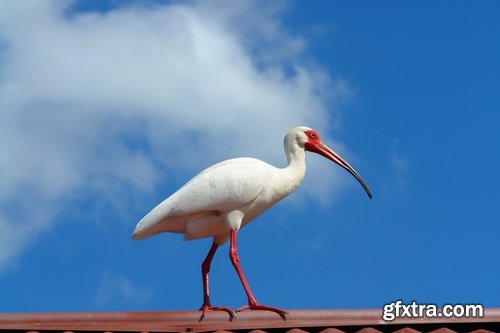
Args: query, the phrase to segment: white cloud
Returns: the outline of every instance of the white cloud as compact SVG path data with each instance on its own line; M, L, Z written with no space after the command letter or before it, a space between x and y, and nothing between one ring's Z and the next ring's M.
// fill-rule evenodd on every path
M96 301L97 306L101 307L112 304L143 304L149 301L153 296L153 292L149 289L137 286L128 278L114 273L110 271L105 271L102 276L97 292Z
M332 127L327 110L336 99L350 94L343 82L337 83L317 67L302 59L306 42L300 38L290 36L280 24L279 17L282 4L269 9L267 2L204 1L147 6L136 5L103 13L68 13L70 1L38 0L0 2L0 184L0 272L42 232L49 229L67 199L78 197L83 190L91 190L103 196L120 197L125 186L129 193L143 193L154 190L155 183L169 171L190 169L194 172L216 160L243 155L255 156L283 166L285 159L282 149L282 138L287 130L298 125L309 125L324 133ZM326 196L337 174L329 169L321 181L311 177L314 188L311 195ZM315 170L315 159L308 168Z
M399 146L400 144L399 139L393 139L391 143L391 154L390 158L389 163L393 170L395 177L395 184L399 187L403 187L406 183L407 174L409 169L409 160L408 156L400 152Z
M303 240L297 244L297 249L302 250L300 251L306 250L304 251L319 252L326 252L326 249L328 240L327 233L323 232L322 233L318 233L309 237L309 238Z

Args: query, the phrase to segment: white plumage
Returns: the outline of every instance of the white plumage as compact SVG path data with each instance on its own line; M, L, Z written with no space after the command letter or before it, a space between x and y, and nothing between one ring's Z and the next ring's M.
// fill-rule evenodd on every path
M290 194L301 182L305 174L304 145L306 138L304 131L311 129L304 127L299 127L286 136L285 143L288 160L288 166L281 169L259 160L252 158L237 158L224 161L210 167L201 172L168 198L158 205L139 222L133 234L133 239L142 239L161 232L173 232L185 234L185 239L189 240L213 236L217 244L223 244L228 238L230 229L239 229L275 203Z

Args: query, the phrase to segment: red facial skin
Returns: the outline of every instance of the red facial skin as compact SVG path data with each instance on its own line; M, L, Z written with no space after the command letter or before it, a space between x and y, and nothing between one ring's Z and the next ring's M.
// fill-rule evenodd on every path
M307 136L308 140L305 144L305 150L316 153L321 155L334 162L339 165L350 173L358 180L365 190L370 199L373 197L370 190L366 184L360 176L350 164L346 161L339 155L332 150L322 142L318 134L313 130L309 130L304 132Z

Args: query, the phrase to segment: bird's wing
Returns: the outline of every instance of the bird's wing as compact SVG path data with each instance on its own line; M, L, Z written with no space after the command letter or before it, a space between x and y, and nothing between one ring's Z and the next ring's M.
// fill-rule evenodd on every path
M239 158L222 162L206 169L196 176L168 198L163 201L144 217L137 225L133 235L135 239L144 238L162 231L184 232L186 221L192 216L216 215L236 209L251 202L262 192L273 167L266 163L259 160L248 158Z
M207 210L215 210L220 212L224 212L236 209L250 202L256 198L262 190L265 183L266 168L267 164L259 160L247 158L239 158L222 162L204 170L181 188L164 202L171 206L170 214L179 215L192 213Z

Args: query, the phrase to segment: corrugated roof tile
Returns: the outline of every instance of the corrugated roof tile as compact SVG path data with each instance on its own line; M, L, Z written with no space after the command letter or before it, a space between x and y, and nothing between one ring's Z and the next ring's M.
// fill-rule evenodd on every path
M446 327L442 327L442 328L437 329L430 332L428 333L457 333L459 332L450 329ZM449 326L451 325L446 325Z
M357 331L357 333L383 333L383 332L372 327L366 327L364 328L363 328Z
M421 333L421 331L418 331L412 328L408 327L404 327L404 328L399 329L391 333Z
M346 332L336 328L333 328L329 327L331 328L327 328L320 331L317 333L346 333Z
M286 331L286 333L310 333L310 332L302 330L303 329L293 328L291 329Z

